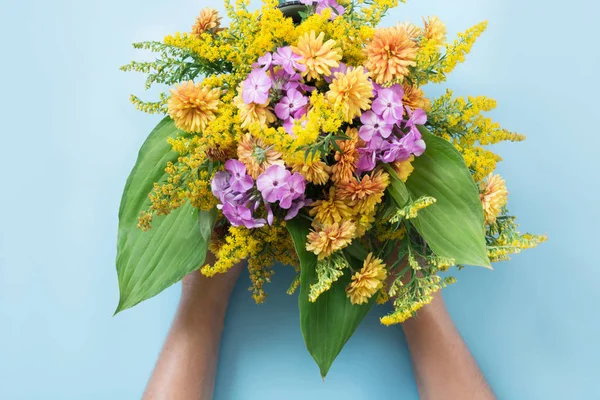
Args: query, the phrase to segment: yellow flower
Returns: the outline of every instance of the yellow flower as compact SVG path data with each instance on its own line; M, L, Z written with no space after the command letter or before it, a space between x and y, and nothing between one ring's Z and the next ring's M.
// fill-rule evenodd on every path
M334 158L336 162L332 167L332 181L336 183L341 183L348 182L353 176L359 156L359 154L356 148L358 143L358 131L354 128L348 128L346 131L346 135L352 138L348 140L339 140L335 142L342 151L336 151Z
M394 162L393 167L400 179L405 183L414 170L414 166L413 168L412 163L414 161L414 157L412 154L409 159L404 161Z
M503 207L506 205L508 193L504 179L497 175L490 174L485 181L480 182L480 195L485 217L485 221L487 224L491 224L495 222Z
M299 63L306 65L306 71L303 72L303 76L307 76L312 79L317 79L321 76L327 76L331 74L331 68L335 68L339 66L339 62L342 58L342 52L340 48L335 48L336 42L330 39L323 44L324 36L324 32L320 32L318 38L313 30L309 33L306 33L298 39L298 45L291 48L294 52L302 57Z
M200 37L203 32L210 31L216 32L220 30L220 25L221 17L216 9L206 8L200 11L200 15L196 19L195 23L192 28L192 33L197 36Z
M276 117L269 106L269 100L264 104L255 104L257 103L246 104L243 100L240 89L239 93L233 100L239 111L239 115L241 122L241 128L245 128L254 123L258 123L265 126L276 121Z
M203 86L199 83L195 84L192 80L176 85L171 91L171 96L168 102L168 114L174 121L176 127L184 131L193 133L202 131L206 127L208 123L216 118L215 114L220 103L220 90L216 88L212 89Z
M348 201L351 205L355 207L355 212L360 213L370 213L381 200L385 190L389 183L389 175L383 171L379 170L363 177L360 181L355 177L346 183L340 185L337 194L340 199Z
M294 172L298 172L303 175L306 180L314 184L318 185L322 185L326 184L329 179L329 175L330 167L325 163L319 159L314 160L306 160L303 162L295 163L291 170Z
M409 72L409 67L416 65L415 60L417 53L417 45L411 38L405 27L401 25L396 27L377 29L371 41L367 45L365 50L366 58L365 66L371 72L372 76L377 83L382 84L390 82L393 80L402 80Z
M424 31L424 35L426 39L434 42L439 45L443 44L446 40L446 27L444 23L435 16L433 16L423 20L425 27Z
M325 225L331 225L337 222L348 219L353 215L353 211L347 203L336 196L336 191L334 187L330 187L329 197L326 199L318 200L313 203L311 208L309 214L314 217L317 223Z
M347 297L349 297L352 304L360 304L367 303L369 298L371 298L378 290L382 288L387 275L384 262L380 258L373 257L373 253L369 253L364 262L362 269L353 275L350 283L346 288Z
M404 85L404 95L402 101L403 105L410 107L412 110L420 108L428 112L431 107L431 103L429 99L425 97L423 90L416 86L408 85Z
M345 122L352 122L353 119L361 115L362 111L370 108L371 98L373 95L373 87L365 70L361 67L356 68L349 68L346 73L336 72L327 95L327 99L332 103L341 106L344 112Z
M325 258L348 245L353 239L356 228L352 222L346 220L340 223L334 223L323 228L319 227L315 230L311 231L307 237L306 249L317 255L319 260L321 260Z
M273 149L272 146L268 146L260 139L254 137L248 133L243 136L238 145L237 153L239 161L241 161L246 167L249 175L250 175L255 179L270 166L275 165L284 165L284 162L281 158L281 154Z

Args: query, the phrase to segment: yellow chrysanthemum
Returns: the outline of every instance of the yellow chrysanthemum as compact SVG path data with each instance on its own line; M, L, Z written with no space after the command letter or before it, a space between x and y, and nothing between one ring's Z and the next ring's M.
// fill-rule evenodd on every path
M414 166L413 168L412 163L414 161L414 157L412 154L409 159L404 161L394 162L393 167L400 179L405 183L414 170Z
M371 41L367 45L365 51L366 59L365 66L370 71L373 78L377 83L382 84L390 82L393 80L402 80L409 72L409 67L416 65L415 59L417 54L417 45L412 39L404 26L400 25L396 27L377 29Z
M390 181L387 173L380 170L363 177L360 181L355 177L346 183L339 185L337 194L339 198L346 201L354 207L356 213L371 213L375 207L382 199L384 192Z
M323 225L331 225L335 223L350 218L353 214L353 210L346 202L342 200L336 195L336 191L334 187L331 187L329 193L329 197L325 199L314 201L309 212L310 216L313 216L316 222Z
M311 231L307 237L306 249L317 255L319 260L321 260L350 244L354 236L356 226L351 222L346 220L340 223L336 223Z
M327 99L333 104L341 106L343 110L345 121L350 123L355 118L361 115L363 110L369 109L371 104L371 99L373 95L373 85L369 80L366 71L361 67L349 68L346 73L336 72L333 80L327 93Z
M272 146L268 146L260 139L254 137L248 133L243 136L238 145L237 153L238 155L238 159L246 166L248 174L252 176L255 179L270 166L275 165L284 165L284 162L281 158L281 154L272 148Z
M423 20L425 26L424 33L425 38L439 45L443 44L446 40L446 26L437 16L433 16Z
M414 110L419 108L428 111L431 107L431 101L427 98L426 98L422 89L418 87L410 85L404 85L404 96L402 100L403 105L409 107Z
M304 162L296 163L292 168L292 172L297 172L304 176L307 181L317 185L323 185L327 183L329 179L329 175L330 167L324 162L319 159L314 160L305 160Z
M241 121L240 127L245 128L253 123L259 123L265 126L276 121L276 117L272 111L268 101L264 104L255 104L257 103L246 104L243 100L240 89L238 96L234 97L234 103L237 107L239 111L239 117Z
M207 31L211 31L216 32L220 30L220 26L221 18L217 10L210 8L206 8L200 11L200 15L196 19L195 23L192 28L192 33L197 36L201 36L201 34Z
M485 181L480 182L480 195L485 217L485 221L487 224L491 224L495 222L502 209L506 204L508 199L508 193L504 179L497 175L490 174Z
M352 304L360 304L367 303L369 299L380 289L382 288L387 275L384 262L380 259L373 256L373 253L369 253L364 262L362 269L353 275L350 283L346 288L346 293Z
M338 140L336 143L342 152L336 151L335 156L334 154L335 163L332 167L332 181L337 184L347 182L352 178L355 171L359 155L357 148L358 140L358 130L354 128L348 128L346 131L346 135L352 139L346 140Z
M336 41L331 39L323 43L324 37L324 32L321 32L317 38L314 30L309 33L306 33L299 38L297 46L291 46L294 52L302 57L298 62L306 66L306 70L302 74L312 79L317 79L321 76L327 76L331 74L331 68L339 67L339 63L342 58L342 50L336 46Z
M171 96L168 101L168 114L174 121L176 127L186 132L200 132L206 127L208 123L216 118L216 114L220 101L220 97L221 91L216 88L213 89L203 86L199 83L195 84L192 80L176 85L171 91Z

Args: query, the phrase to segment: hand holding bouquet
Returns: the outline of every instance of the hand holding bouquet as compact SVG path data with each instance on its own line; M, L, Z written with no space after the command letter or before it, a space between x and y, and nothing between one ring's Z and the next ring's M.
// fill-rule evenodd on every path
M504 180L493 172L500 158L484 146L503 141L521 141L524 136L507 131L482 114L496 106L493 100L484 97L454 98L451 91L430 102L421 86L442 82L469 51L487 23L478 24L448 44L444 25L435 17L425 19L422 28L408 22L388 28L376 28L381 18L398 1L306 0L295 21L285 16L275 1L265 0L262 9L252 13L244 0L226 3L230 26L223 29L217 10L203 9L190 32L166 37L163 42L143 42L134 46L160 53L154 62L134 62L122 68L148 73L147 88L156 83L174 86L156 102L144 102L132 95L132 102L144 112L168 114L145 142L125 189L121 206L117 266L121 295L118 312L159 293L198 267L206 277L222 273L247 258L255 301L265 301L264 284L270 281L275 263L291 265L299 272L288 293L298 290L301 326L308 349L325 375L338 353L375 302L391 302L394 310L380 321L386 325L401 323L433 299L431 295L455 279L438 275L453 265L487 266L546 239L542 236L518 234L515 219L506 209L507 193ZM209 249L217 258L213 264L204 264Z

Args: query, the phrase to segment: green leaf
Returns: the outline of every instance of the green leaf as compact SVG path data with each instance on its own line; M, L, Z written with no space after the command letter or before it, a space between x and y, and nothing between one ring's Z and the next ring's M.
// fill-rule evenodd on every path
M166 178L165 167L168 161L176 161L178 154L172 151L167 138L176 136L177 131L171 119L167 117L160 122L149 136L141 148L135 165L127 181L122 198L119 213L119 224L116 262L120 293L120 298L116 313L133 306L144 300L154 296L181 279L187 274L201 267L205 260L209 240L216 215L215 211L201 212L187 204L165 216L154 218L151 229L145 232L137 228L139 212L146 210L150 203L148 196L152 189L154 182L164 182Z
M301 271L301 282L299 298L300 322L307 349L316 362L320 369L321 376L324 378L335 359L373 305L376 296L372 297L369 303L361 305L353 305L346 296L345 288L352 277L347 273L331 286L329 290L321 294L314 303L308 300L310 285L315 283L317 279L316 272L317 256L305 249L306 237L309 232L311 222L298 218L287 222L287 227L293 240L300 261ZM361 268L362 260L356 265L352 266L356 268Z
M436 199L436 203L419 211L417 218L411 220L415 227L431 248L437 255L454 259L457 264L465 264L477 266L490 267L485 240L484 217L478 189L462 156L451 143L430 133L425 127L419 127L427 146L425 153L413 162L414 170L405 184L393 173L390 193L400 208L405 204L405 199L397 194L407 190L413 200L423 196L430 196Z

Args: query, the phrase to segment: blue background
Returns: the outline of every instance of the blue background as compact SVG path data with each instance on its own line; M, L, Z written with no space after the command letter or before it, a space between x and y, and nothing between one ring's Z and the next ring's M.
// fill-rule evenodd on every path
M126 177L134 163L137 150L158 119L135 111L128 103L129 93L141 93L144 76L117 71L119 65L148 56L134 51L129 43L189 29L197 12L209 2L185 0L2 1L0 32L3 39L0 67L3 91L0 101L3 174L0 187L0 399L132 399L141 396L178 302L179 286L175 286L155 298L113 318L118 292L114 265L118 205ZM599 211L597 100L598 96L597 7L592 1L553 2L538 0L415 0L394 10L385 25L436 13L448 26L451 35L487 18L491 27L476 46L467 63L458 67L448 84L459 94L485 94L498 99L499 109L493 114L506 127L528 134L526 143L496 146L505 160L499 167L511 190L510 209L519 216L523 231L548 234L551 241L489 271L471 268L456 274L459 282L444 293L451 315L500 399L599 399L600 356L598 310L597 254ZM349 342L324 382L302 343L295 298L283 294L293 274L282 266L268 289L271 295L267 304L255 306L249 296L247 275L242 277L233 296L224 334L215 399L325 399L418 398L401 329L379 326L378 317L388 310L375 308ZM440 94L443 87L431 87L429 94Z

